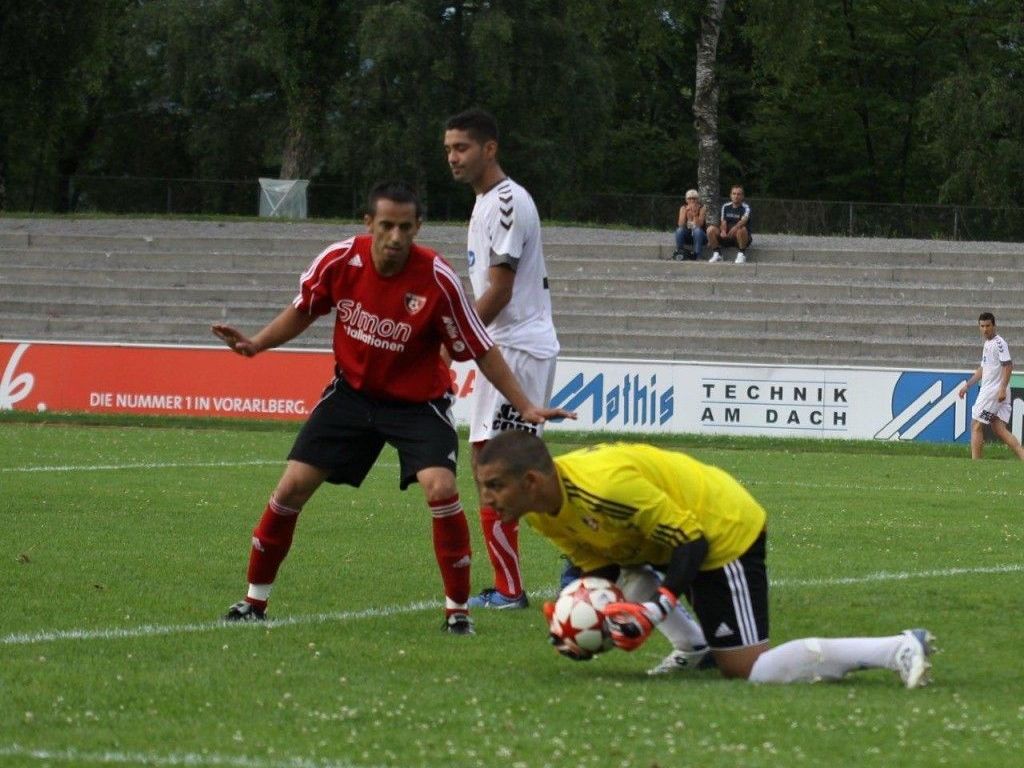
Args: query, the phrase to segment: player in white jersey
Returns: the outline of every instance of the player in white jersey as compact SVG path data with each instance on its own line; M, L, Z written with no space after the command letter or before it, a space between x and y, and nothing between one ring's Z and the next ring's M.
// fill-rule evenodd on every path
M507 177L498 162L498 126L493 116L475 108L452 117L446 124L444 147L453 178L471 186L477 195L469 227L467 254L469 274L476 301L476 309L525 392L536 403L546 404L550 400L559 345L553 324L547 272L542 249L539 216L531 195L521 186ZM469 601L472 607L524 608L528 605L519 563L518 522L502 523L494 509L482 504L480 514L483 535L494 571L494 584ZM471 407L470 439L475 477L477 454L487 440L504 430L524 430L539 435L542 429L528 423L490 383L479 379Z
M1024 460L1024 448L1008 427L1011 414L1011 404L1009 383L1012 370L1012 359L1007 345L1003 338L996 333L996 323L993 313L985 312L979 316L979 330L984 341L981 363L972 376L963 384L958 393L961 398L965 397L967 392L976 382L981 381L980 390L972 410L971 459L981 459L984 445L984 426L989 425L993 433L1007 445L1020 459Z

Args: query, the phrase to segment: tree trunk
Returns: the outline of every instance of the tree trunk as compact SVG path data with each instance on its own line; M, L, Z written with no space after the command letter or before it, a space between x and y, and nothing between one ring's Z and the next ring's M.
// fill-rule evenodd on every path
M852 18L853 8L852 0L845 0L842 4L842 10L850 44L850 49L854 54L852 61L856 82L857 105L853 108L860 119L863 132L867 167L870 175L869 182L871 186L870 194L871 198L876 200L881 198L881 187L872 136L873 132L869 107L864 99L864 94L868 93L866 86L866 77L860 62L860 57L856 55L860 48L857 38L857 27L855 22Z
M309 179L314 171L317 160L316 149L321 121L318 112L319 104L312 94L303 94L302 102L294 102L290 105L288 126L282 156L280 179Z
M708 223L718 223L719 200L720 150L718 138L718 86L715 66L722 19L726 0L707 0L704 11L701 16L701 24L696 53L696 72L693 111L698 142L698 187L704 200L708 206Z

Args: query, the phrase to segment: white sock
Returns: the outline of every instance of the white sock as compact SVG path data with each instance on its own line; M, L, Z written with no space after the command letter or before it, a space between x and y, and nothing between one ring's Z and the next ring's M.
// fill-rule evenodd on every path
M656 627L671 643L674 649L690 651L695 648L707 645L707 641L700 625L688 610L680 602L672 612Z
M770 683L813 682L824 680L840 680L850 671L872 668L892 668L896 649L901 641L901 636L872 638L806 638L787 642L762 654L754 664L749 677L750 682Z
M247 597L255 600L259 600L264 602L268 601L273 585L271 584L252 584L250 583L248 588Z

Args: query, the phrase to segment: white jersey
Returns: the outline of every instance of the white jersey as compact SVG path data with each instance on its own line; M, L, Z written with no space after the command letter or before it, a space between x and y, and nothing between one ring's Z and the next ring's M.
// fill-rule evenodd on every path
M485 193L477 195L468 231L468 272L475 296L479 298L489 287L488 268L506 263L516 274L510 301L487 327L488 332L499 346L521 350L541 359L557 356L559 345L553 324L548 279L541 241L539 216L532 197L522 186L506 178Z
M979 394L978 398L984 400L998 392L1002 381L1002 364L1011 362L1011 357L1007 344L999 334L984 342L980 366L982 371L982 375Z

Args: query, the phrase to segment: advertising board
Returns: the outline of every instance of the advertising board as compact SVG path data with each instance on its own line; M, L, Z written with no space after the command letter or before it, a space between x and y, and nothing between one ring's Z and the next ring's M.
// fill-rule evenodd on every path
M962 400L957 393L970 371L849 368L834 366L775 366L714 363L561 358L558 367L551 404L578 412L577 422L552 423L549 428L630 433L682 433L760 435L969 443L970 409L977 394L977 386ZM96 413L129 413L304 420L333 375L332 354L323 350L274 350L247 360L221 347L174 347L10 341L0 343L0 410L50 410ZM468 399L480 374L471 362L453 366L454 416L460 425L469 422ZM1020 438L1024 419L1024 375L1011 379L1012 429Z

